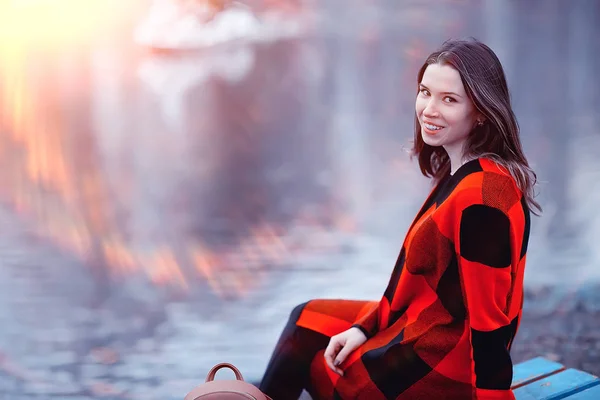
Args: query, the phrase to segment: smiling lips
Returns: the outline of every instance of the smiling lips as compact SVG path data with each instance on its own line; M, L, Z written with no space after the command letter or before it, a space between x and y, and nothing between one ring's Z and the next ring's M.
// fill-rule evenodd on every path
M438 125L432 124L428 122L423 122L423 126L425 129L427 131L431 133L436 133L442 129L443 129L443 127Z

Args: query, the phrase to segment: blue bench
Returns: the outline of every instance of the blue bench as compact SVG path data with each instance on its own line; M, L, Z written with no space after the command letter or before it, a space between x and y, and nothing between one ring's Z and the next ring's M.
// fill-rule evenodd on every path
M568 368L559 363L551 361L541 357L537 357L515 365L514 369L512 386L517 400L555 400L559 399L578 400L600 400L600 379L594 375L574 369Z

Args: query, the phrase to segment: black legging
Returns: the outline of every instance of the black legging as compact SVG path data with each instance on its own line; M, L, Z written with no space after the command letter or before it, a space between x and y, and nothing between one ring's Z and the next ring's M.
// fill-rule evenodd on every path
M327 347L330 337L296 325L302 311L307 303L303 303L294 308L274 350L260 385L260 390L275 400L297 400L301 394L303 389L307 389L312 395L309 380L310 365L317 352Z

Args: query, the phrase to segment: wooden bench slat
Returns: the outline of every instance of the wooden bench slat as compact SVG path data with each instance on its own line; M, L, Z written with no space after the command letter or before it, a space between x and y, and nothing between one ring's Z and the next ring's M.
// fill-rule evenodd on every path
M582 391L586 389L600 384L600 378L585 372L572 369L568 369L549 376L545 378L520 387L514 390L517 400L555 400L567 398L569 396Z
M583 391L567 397L566 399L569 400L599 400L600 398L600 385L598 385L591 388L587 389Z
M512 388L515 389L563 370L566 368L560 363L548 360L542 357L537 357L532 359L525 361L515 365L513 371L513 377Z

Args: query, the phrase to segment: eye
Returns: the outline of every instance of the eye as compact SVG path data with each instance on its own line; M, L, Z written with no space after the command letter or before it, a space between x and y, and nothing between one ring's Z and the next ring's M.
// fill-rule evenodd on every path
M444 98L444 101L449 103L457 101L453 98L448 96ZM447 100L449 101L446 101Z
M424 88L421 88L420 91L421 94L428 96L430 94L428 90Z

